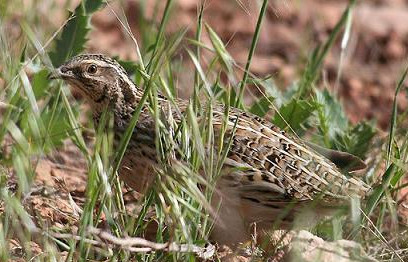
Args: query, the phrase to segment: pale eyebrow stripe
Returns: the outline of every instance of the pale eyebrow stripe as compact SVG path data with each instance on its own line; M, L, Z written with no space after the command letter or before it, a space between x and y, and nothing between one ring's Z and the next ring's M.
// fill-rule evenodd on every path
M107 65L111 65L110 64L104 61L94 60L88 59L83 62L90 64L94 64L101 67L107 67Z

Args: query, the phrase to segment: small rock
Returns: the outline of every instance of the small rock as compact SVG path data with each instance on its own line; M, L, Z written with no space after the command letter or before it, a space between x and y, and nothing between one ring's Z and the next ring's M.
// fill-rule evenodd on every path
M289 251L288 256L290 257L290 261L300 261L311 262L315 261L326 262L350 262L359 261L372 262L376 261L375 259L368 257L360 244L356 242L347 240L341 240L330 242L324 240L307 231L302 230L295 235L292 242L289 245Z

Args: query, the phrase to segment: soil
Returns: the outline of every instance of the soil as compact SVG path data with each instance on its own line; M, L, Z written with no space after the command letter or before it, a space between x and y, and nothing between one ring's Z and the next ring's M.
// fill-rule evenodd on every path
M396 0L384 0L382 1L361 1L353 10L353 21L350 39L344 53L339 84L335 85L340 62L342 34L337 40L324 63L322 74L326 87L332 89L337 88L350 118L354 123L364 119L375 119L383 130L388 127L395 87L406 62L408 38L408 24L404 22L408 14L408 1ZM284 88L297 80L312 49L324 42L340 18L348 1L342 0L315 0L311 1L270 1L266 18L263 22L260 37L250 70L258 77L272 76L279 87ZM204 21L212 27L227 45L227 49L242 69L245 65L260 7L257 1L213 1L206 1ZM124 59L137 59L134 45L117 20L112 14L112 9L120 15L121 9L116 6L110 6L99 12L93 18L92 23L96 29L91 33L89 50L118 56ZM184 27L189 28L189 37L194 37L197 17L197 0L181 0L169 20L167 30L171 34ZM140 13L140 6L134 1L128 1L124 8L130 27L136 38L140 40L140 20L135 14ZM154 6L147 4L147 20L159 24L165 1L159 8L157 13L153 14ZM188 90L192 82L189 76L179 75L181 89ZM401 95L398 100L399 109L407 108L408 102L406 96ZM210 44L207 35L203 33L202 42Z
M389 124L395 87L399 77L406 63L408 38L408 1L400 0L377 0L375 1L359 1L354 10L352 32L344 56L339 83L335 85L342 51L340 36L324 63L322 75L326 87L333 90L336 86L351 121L355 123L364 119L376 120L379 128L386 130ZM272 75L279 87L285 88L297 79L311 50L326 39L340 17L348 1L340 0L311 0L307 1L278 0L270 2L254 58L251 67L251 72L260 77ZM62 148L50 156L39 159L37 167L35 185L32 191L25 199L25 204L37 226L56 227L65 232L75 233L85 197L87 167L82 155L69 141ZM228 42L227 49L240 66L244 68L257 20L260 1L247 0L227 1L207 0L204 19L218 34L224 42ZM94 52L100 52L127 59L137 60L134 45L112 13L111 8L121 15L122 11L116 4L98 12L92 19L93 30L91 34L88 50ZM190 37L194 37L197 14L197 0L179 0L169 21L167 33L171 34L183 27L188 27ZM134 14L140 14L140 1L127 1L123 7L131 29L137 39L140 32L140 19ZM164 4L159 6L158 14L154 13L153 1L147 1L147 19L155 24L159 23ZM181 96L187 96L192 80L190 75L178 74L178 79L182 89ZM402 94L398 99L398 110L406 110L408 106L408 98ZM13 252L21 252L21 244L14 240L9 248ZM42 252L39 246L33 242L32 252ZM9 188L15 187L17 182L10 179ZM208 36L203 34L203 43L209 43ZM193 66L187 62L186 66ZM247 101L251 101L250 95Z

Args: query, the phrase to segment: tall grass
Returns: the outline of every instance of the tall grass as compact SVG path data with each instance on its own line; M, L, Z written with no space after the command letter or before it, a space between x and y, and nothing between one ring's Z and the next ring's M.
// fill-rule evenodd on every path
M215 209L210 206L212 195L231 141L224 137L229 116L228 108L235 105L244 108L242 101L245 91L251 92L251 88L258 88L265 96L254 101L249 110L268 119L270 109L277 111L268 120L300 137L309 134L309 139L329 148L350 152L363 158L373 153L369 145L375 133L372 123L363 122L352 126L346 115L340 102L329 90L319 88L322 64L342 30L350 30L350 16L356 2L351 0L344 13L325 43L312 52L299 81L286 88L278 88L268 79L262 79L249 72L262 22L266 17L267 0L262 1L242 81L237 80L236 71L241 70L228 51L220 37L203 19L205 1L199 4L195 38L190 40L186 36L187 28L170 35L166 35L166 26L175 10L173 1L167 0L158 28L144 19L145 13L138 14L145 26L141 35L129 37L134 41L135 51L139 58L138 62L120 61L133 69L134 82L144 88L144 94L118 147L113 149L112 115L106 111L99 126L83 126L79 120L79 102L74 101L65 83L47 80L47 72L83 50L87 41L90 17L105 4L101 1L83 0L73 13L67 16L66 24L56 38L52 38L50 48L44 35L53 35L54 28L47 28L37 22L37 18L28 16L20 25L24 33L15 40L7 26L13 14L12 5L23 5L18 1L6 1L0 24L1 66L0 76L5 82L5 88L0 91L1 108L0 143L3 149L0 153L0 260L5 261L17 257L8 247L12 239L20 243L24 259L59 260L64 250L66 260L90 260L94 259L152 261L193 261L197 259L197 252L183 252L168 247L151 252L141 249L136 252L125 246L116 245L104 246L99 236L91 231L103 222L113 237L148 237L149 228L156 228L153 240L158 243L175 243L201 247L208 243ZM402 253L404 242L398 238L394 243L387 243L392 235L391 229L403 232L392 219L393 227L381 226L383 220L395 216L397 194L407 185L399 186L406 168L408 145L398 137L401 133L395 103L390 133L386 148L381 148L380 160L367 171L377 170L384 162L388 165L381 181L376 184L367 204L354 203L351 215L355 228L349 231L347 219L336 219L323 225L315 231L328 239L351 238L359 241L379 258L407 258ZM36 164L41 159L55 151L68 139L78 147L87 163L86 201L80 208L80 217L76 224L79 230L69 238L72 229L67 226L60 230L41 224L25 202L34 189ZM155 124L155 144L160 163L156 171L157 177L153 186L139 199L137 212L128 213L122 191L123 186L117 177L118 170L144 105L150 107ZM183 109L175 102L178 84L175 78L179 64L176 54L184 51L189 55L183 58L192 60L194 68L193 94ZM220 138L215 137L212 122L215 103L224 103L225 109ZM86 143L83 134L84 128L93 128L94 142L92 146ZM45 251L35 256L31 250L30 241L34 241ZM158 93L167 96L168 102L164 108L159 108ZM126 20L117 16L125 32L131 34ZM203 33L208 35L211 45L207 45L200 40ZM397 87L395 101L406 74L406 70ZM178 121L168 112L182 112ZM17 190L9 186L14 177ZM174 162L174 154L182 157ZM227 80L220 80L223 73ZM108 2L104 8L112 8Z

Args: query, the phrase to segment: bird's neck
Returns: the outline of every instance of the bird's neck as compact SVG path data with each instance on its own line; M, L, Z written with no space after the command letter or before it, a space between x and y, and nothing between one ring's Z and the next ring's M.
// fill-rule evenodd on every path
M100 103L96 103L92 106L93 108L93 116L96 123L99 123L100 119L102 115L105 110L112 110L114 114L115 121L115 125L121 126L128 122L132 116L135 109L139 103L143 94L143 90L139 88L130 80L126 79L125 81L119 81L117 86L113 88L107 88L108 92L106 95L106 100Z

